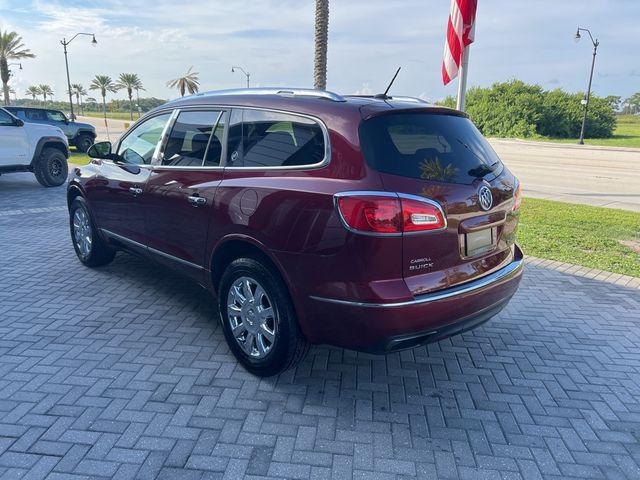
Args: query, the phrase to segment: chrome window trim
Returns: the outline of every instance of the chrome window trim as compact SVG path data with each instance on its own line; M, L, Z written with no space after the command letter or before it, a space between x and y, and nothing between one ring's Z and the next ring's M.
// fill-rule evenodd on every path
M394 192L380 191L344 191L333 194L334 208L342 224L349 232L360 235L380 237L397 237L430 234L441 232L446 230L448 226L447 218L441 205L437 202L427 198L414 195ZM348 196L377 196L399 198L404 198L427 203L437 208L440 212L444 220L444 227L437 229L414 232L380 233L356 230L349 226L339 208L338 201L339 197L346 197Z
M414 300L388 303L373 303L352 301L311 295L309 298L324 302L355 307L374 308L393 308L410 306L431 303L437 301L443 300L473 292L499 282L507 280L517 275L522 271L524 264L524 259L517 259L501 269L478 279L453 287L442 290L421 295L414 297Z
M308 119L319 125L323 135L324 143L324 156L322 160L313 164L294 166L268 166L258 167L254 166L248 167L226 167L226 156L224 160L225 169L231 171L253 171L304 170L308 170L322 168L328 165L331 159L331 148L328 130L323 121L318 118L311 115L284 110L269 108L246 106L236 106L231 109L264 111L269 112L278 113L295 117L299 117Z
M110 231L106 229L101 228L100 230L107 236L128 244L135 246L139 248L148 250L150 252L190 267L200 270L204 270L204 267L174 256L162 251L148 246L142 243L135 241L123 236Z
M319 125L323 134L324 144L324 156L322 160L314 164L296 166L248 167L226 167L227 159L228 134L229 124L225 129L221 163L219 166L192 166L188 167L170 166L162 166L152 161L151 166L155 168L170 169L193 170L214 170L245 171L249 172L256 171L260 172L265 171L287 171L312 170L327 167L331 161L331 146L328 128L321 119L307 114L271 108L233 105L206 104L192 105L174 108L174 112L198 110L203 110L220 109L229 113L229 122L232 110L237 109L255 110L278 113L306 118L314 122ZM163 138L163 147L166 142L167 138Z

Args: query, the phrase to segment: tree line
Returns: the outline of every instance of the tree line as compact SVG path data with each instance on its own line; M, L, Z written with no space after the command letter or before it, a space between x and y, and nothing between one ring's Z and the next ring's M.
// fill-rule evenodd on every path
M557 138L578 138L584 113L583 92L570 93L561 89L547 90L538 85L527 84L517 79L506 82L498 82L487 88L475 87L468 90L466 98L466 111L484 135L500 137L532 137L541 136ZM586 127L586 136L593 138L612 137L616 124L616 112L620 97L609 97L603 98L592 94L590 98ZM455 97L447 97L441 104L455 109Z

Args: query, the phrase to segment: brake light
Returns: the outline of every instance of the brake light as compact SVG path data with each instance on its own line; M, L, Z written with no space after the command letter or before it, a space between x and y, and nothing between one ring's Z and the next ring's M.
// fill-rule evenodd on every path
M520 183L516 178L516 187L514 193L513 199L512 210L513 212L517 211L520 207L522 199L521 196L521 190Z
M336 202L339 213L343 220L349 228L356 231L383 234L399 234L403 232L416 232L436 230L446 227L446 221L442 209L434 202L426 201L394 195L358 194L345 193L336 196Z
M399 198L395 197L368 195L355 195L353 196L341 196L337 197L337 203L340 214L347 225L352 229L365 232L382 233L401 233L401 219L400 214L401 210Z

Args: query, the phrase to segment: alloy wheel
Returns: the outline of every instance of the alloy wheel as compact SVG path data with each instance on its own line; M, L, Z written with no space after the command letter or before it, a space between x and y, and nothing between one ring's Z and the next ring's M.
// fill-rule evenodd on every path
M73 225L74 239L78 249L83 257L88 257L91 252L92 242L92 231L89 217L85 210L81 208L77 208L74 213L73 218Z
M228 320L233 337L245 353L253 358L260 359L266 357L271 350L277 334L277 320L272 301L260 283L251 277L244 276L235 280L231 286L227 298L227 308Z

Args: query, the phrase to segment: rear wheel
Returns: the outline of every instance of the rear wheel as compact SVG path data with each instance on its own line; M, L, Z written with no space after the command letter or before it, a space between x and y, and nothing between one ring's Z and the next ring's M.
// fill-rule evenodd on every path
M33 171L38 182L45 187L58 186L62 185L67 180L68 174L68 165L66 156L59 150L55 148L45 148L40 155L35 161L33 165Z
M89 148L93 145L94 141L94 136L87 134L80 134L75 142L75 145L78 151L83 152L87 152Z
M230 348L236 357L248 371L259 376L269 376L277 374L294 366L303 358L308 350L308 343L300 331L294 309L286 287L278 274L265 262L258 258L240 258L233 261L226 269L221 280L218 298L224 333Z
M86 266L93 267L104 265L109 263L115 258L115 250L108 246L100 236L91 217L86 201L81 197L77 197L72 203L69 211L70 217L70 229L73 246L80 261Z

